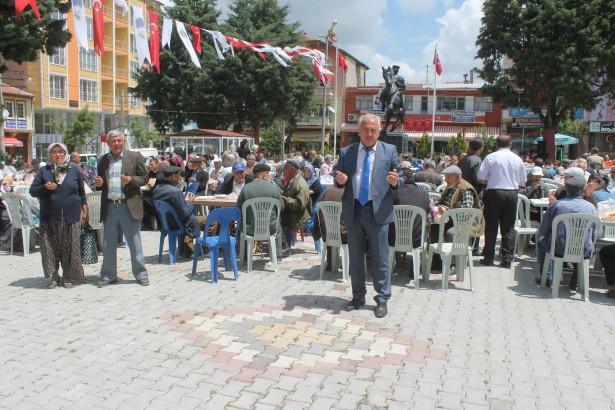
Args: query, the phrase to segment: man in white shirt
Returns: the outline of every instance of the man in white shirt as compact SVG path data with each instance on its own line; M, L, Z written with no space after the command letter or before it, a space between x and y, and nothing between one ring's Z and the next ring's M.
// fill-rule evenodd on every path
M485 243L480 264L487 266L494 266L495 246L499 225L501 236L501 267L510 268L513 257L514 241L514 224L516 219L519 185L525 184L527 177L522 159L510 150L511 144L510 135L499 135L496 140L497 151L490 154L484 159L477 175L479 182L488 185L483 192L485 227Z

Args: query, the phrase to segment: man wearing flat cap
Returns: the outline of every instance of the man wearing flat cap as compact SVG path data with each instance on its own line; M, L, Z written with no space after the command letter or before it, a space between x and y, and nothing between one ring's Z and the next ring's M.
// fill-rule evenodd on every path
M194 204L195 195L189 192L184 198L184 194L176 186L182 181L181 168L177 166L170 166L163 171L165 178L159 184L153 193L153 201L159 200L168 203L175 211L186 232L184 243L187 249L183 252L185 256L190 256L193 251L193 244L192 239L200 236L201 223L205 224L205 217L197 217ZM177 229L176 222L170 217L168 221L171 229Z
M271 168L266 164L257 163L252 170L254 179L252 183L246 185L240 192L237 202L237 207L241 210L245 202L251 199L258 198L272 198L276 199L280 202L279 207L280 213L284 210L284 205L281 198L279 189L276 184L269 182L268 178ZM272 215L270 221L270 235L276 235L276 251L277 261L280 262L282 258L282 233L281 226L277 217L278 214L276 210ZM247 212L246 219L242 227L248 235L254 235L254 216L252 212Z
M554 253L556 256L563 255L565 246L565 242L566 236L564 224L560 223L557 227L557 232L552 232L552 223L556 216L563 214L574 213L580 213L587 214L598 217L596 207L582 197L586 183L583 170L576 167L572 167L567 169L564 173L565 187L567 195L565 198L552 202L543 215L541 224L538 233L538 248L539 274L536 278L536 283L540 284L546 252ZM592 250L592 239L593 235L591 230L585 241L585 250L584 255L586 259L590 257ZM575 263L572 277L569 286L571 290L576 289L578 267ZM552 286L553 264L552 260L547 273L546 284L547 288ZM555 249L550 249L553 235L556 235L555 245Z
M245 165L241 162L235 162L232 167L232 174L229 174L224 177L224 182L221 187L219 184L215 192L217 194L225 194L227 195L233 193L239 195L244 186L250 183L254 180L254 176L251 174L246 174L245 171L246 170Z
M202 161L197 155L191 154L192 156L189 160L186 167L187 171L184 180L188 186L192 183L198 183L197 194L203 196L206 190L209 177L208 173L202 168Z
M297 230L306 225L311 216L312 206L311 198L308 184L299 171L302 161L295 159L290 159L285 162L283 169L283 174L287 182L283 193L281 197L284 204L284 210L281 216L282 221L282 225L285 230L285 237L289 250L291 246L293 237L293 230Z

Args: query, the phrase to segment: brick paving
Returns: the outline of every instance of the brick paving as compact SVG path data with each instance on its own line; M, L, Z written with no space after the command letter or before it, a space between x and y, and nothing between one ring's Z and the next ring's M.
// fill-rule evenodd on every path
M341 282L341 273L328 273L319 281L319 259L309 238L274 272L265 269L265 260L257 256L252 273L240 271L238 281L222 269L219 284L210 284L209 259L199 261L196 277L191 277L191 260L178 257L178 265L168 266L168 250L157 264L158 233L142 232L151 286L139 287L131 276L127 249L119 249L119 276L125 280L100 290L95 286L100 264L85 267L87 280L73 289L46 290L48 280L43 278L38 250L28 257L0 255L0 408L151 409L380 409L438 408L451 409L615 409L615 301L605 298L605 283L599 271L592 274L589 303L563 285L558 300L550 299L550 291L535 286L536 263L530 256L515 262L511 270L475 265L474 292L453 280L447 293L440 290L440 275L431 275L429 283L417 289L408 284L408 262L397 266L387 318L374 318L373 290L368 286L368 305L353 313L342 310L350 295L349 284Z

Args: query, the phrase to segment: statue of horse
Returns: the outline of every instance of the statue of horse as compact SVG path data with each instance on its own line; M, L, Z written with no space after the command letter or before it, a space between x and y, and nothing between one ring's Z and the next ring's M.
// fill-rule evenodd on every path
M405 114L405 106L403 94L397 87L395 83L391 67L386 68L382 67L382 74L385 81L385 87L380 92L378 96L382 109L386 111L385 118L385 125L383 129L387 130L391 119L394 115L397 118L391 127L390 131L395 131L395 129L403 123Z

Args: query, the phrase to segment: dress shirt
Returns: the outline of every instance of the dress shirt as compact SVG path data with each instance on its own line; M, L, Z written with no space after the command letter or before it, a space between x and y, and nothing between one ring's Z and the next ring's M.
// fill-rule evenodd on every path
M121 174L123 158L123 153L120 153L117 159L109 153L109 170L108 193L108 199L115 200L126 199L122 188L121 178Z
M359 143L359 151L357 155L357 162L356 171L355 175L353 179L353 190L355 199L358 200L360 192L362 174L365 157L366 152L365 147L362 143ZM370 170L369 179L369 186L368 201L372 201L372 180L376 150L378 144L376 143L371 149L369 153Z
M477 176L480 180L487 181L487 189L516 190L527 181L526 171L521 158L507 148L500 148L499 150L486 156L482 163Z
M237 195L239 195L245 184L245 177L240 184L239 184L235 178L233 178L233 188L232 192L236 194Z

